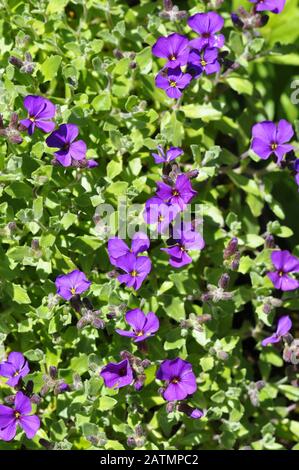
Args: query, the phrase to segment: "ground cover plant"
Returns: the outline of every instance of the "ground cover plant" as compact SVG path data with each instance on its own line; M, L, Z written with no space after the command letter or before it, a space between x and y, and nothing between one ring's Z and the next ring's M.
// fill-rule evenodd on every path
M299 227L298 223L299 181L299 76L299 6L296 0L177 1L121 0L1 0L0 5L0 195L0 293L0 450L188 449L281 450L299 449L298 401L299 325Z

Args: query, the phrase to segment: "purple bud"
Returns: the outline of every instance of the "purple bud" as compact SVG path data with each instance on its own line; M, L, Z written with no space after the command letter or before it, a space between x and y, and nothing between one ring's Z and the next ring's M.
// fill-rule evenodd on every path
M31 242L31 246L32 250L37 251L40 249L39 240L37 239L33 239Z
M95 318L92 322L92 324L95 328L100 329L104 329L105 327L105 323L102 319L98 318Z
M210 292L205 292L207 293L203 293L201 296L201 301L203 302L207 302L211 300L212 300L213 296Z
M163 4L164 10L168 11L171 10L172 10L173 6L172 0L163 0Z
M178 405L178 411L185 413L188 416L194 419L200 419L204 414L202 411L196 408L194 408L185 403L182 403Z
M223 255L224 259L228 259L229 258L235 254L238 248L238 239L235 237L231 239L228 244L224 251Z
M199 170L196 169L189 171L184 174L188 177L186 178L192 179L197 178L197 177L199 174Z
M223 273L225 274L222 274L218 282L218 287L219 287L225 290L228 286L230 281L230 277L227 273Z
M267 234L265 240L265 248L269 248L270 249L275 247L275 241L273 235L269 234Z
M240 259L240 252L237 252L230 266L231 270L236 271L239 269Z
M217 353L218 360L219 359L224 361L228 360L229 356L228 353L222 350L218 350Z
M272 305L270 303L266 303L264 304L263 305L263 311L267 316L272 310Z
M237 13L233 12L232 14L231 12L231 19L234 25L235 26L242 29L244 25L244 24L241 20Z
M166 410L167 414L171 413L175 410L176 404L176 402L174 401L171 401L167 402L166 406ZM162 392L164 392L164 389L162 389Z
M23 65L23 61L20 59L14 56L10 56L12 57L8 57L10 58L8 59L10 64L11 64L17 68L21 68Z
M261 380L256 382L256 386L257 390L259 390L263 389L266 385L265 381Z
M32 401L30 402L37 405L40 404L42 399L41 398L39 395L35 394L33 394L30 399Z
M121 59L124 57L123 53L118 49L114 49L113 51L113 55L118 59L120 60Z
M136 447L136 441L134 437L132 436L130 437L128 437L127 441L127 445L130 447Z
M10 405L14 404L15 399L15 395L11 395L7 396L4 398L4 402Z
M151 365L151 361L148 359L144 359L143 361L142 359L141 366L144 368L146 368L150 366Z

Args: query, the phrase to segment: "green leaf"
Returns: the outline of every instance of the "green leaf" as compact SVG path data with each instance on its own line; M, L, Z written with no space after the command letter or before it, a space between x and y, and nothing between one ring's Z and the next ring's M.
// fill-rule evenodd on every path
M110 93L107 89L107 91L104 91L95 97L91 103L96 112L105 111L109 111L111 108L111 98Z
M107 411L113 409L117 403L117 400L111 397L107 396L101 396L99 400L99 407L100 411Z
M19 304L27 304L31 303L31 300L28 295L26 290L21 286L16 284L12 284L12 299Z
M40 69L44 77L44 81L50 81L54 78L56 78L58 70L60 66L62 60L61 56L56 55L52 55L47 58L40 67Z

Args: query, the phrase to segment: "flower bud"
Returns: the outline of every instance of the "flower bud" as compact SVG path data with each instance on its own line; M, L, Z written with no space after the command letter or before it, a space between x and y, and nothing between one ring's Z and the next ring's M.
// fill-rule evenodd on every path
M30 399L31 403L32 403L36 405L40 404L42 400L40 396L37 394L33 394Z
M225 274L222 274L218 282L218 287L219 287L225 290L228 286L230 281L230 277L227 273L223 273Z
M238 239L235 237L231 239L228 244L224 251L223 256L223 257L225 260L229 258L234 255L237 251L238 247Z
M20 59L14 56L10 56L8 60L9 60L9 63L13 65L15 67L20 69L23 65L23 61Z
M265 238L265 248L269 248L270 249L275 247L275 243L273 235L269 234L267 234Z

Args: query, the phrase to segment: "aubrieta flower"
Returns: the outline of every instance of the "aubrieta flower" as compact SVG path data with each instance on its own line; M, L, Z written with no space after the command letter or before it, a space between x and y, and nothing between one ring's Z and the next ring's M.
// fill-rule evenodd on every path
M168 263L175 268L179 268L191 263L192 259L188 252L196 250L199 251L203 249L205 245L205 243L201 235L190 227L190 224L183 224L182 228L178 230L174 229L174 234L173 238L175 243L171 246L167 248L161 248L161 250L169 254L170 258Z
M30 415L32 409L31 400L20 391L15 396L13 408L4 405L0 405L0 439L6 441L10 441L15 438L17 427L19 426L23 429L28 439L32 439L40 428L40 421L37 415Z
M276 269L275 271L267 273L275 288L284 291L290 291L299 288L299 281L289 276L290 273L299 273L299 259L291 254L288 250L278 250L271 253L271 259L273 264Z
M188 66L188 71L190 67L197 67L198 70L196 76L203 72L204 72L208 75L219 72L220 70L220 64L218 61L218 49L214 47L215 48L209 48L209 47L201 51L194 50L194 49L190 52Z
M55 123L50 119L53 119L55 115L56 109L55 105L49 100L40 96L29 95L24 98L24 106L28 112L28 118L20 121L21 125L28 129L28 134L31 135L34 133L35 127L40 129L46 133L52 132L55 127Z
M146 203L145 208L143 215L145 222L150 225L156 225L157 233L163 233L169 228L169 224L173 221L181 209L178 205L173 205L166 203L161 199L157 197L153 197L148 199Z
M158 331L159 327L159 320L157 316L152 312L146 314L138 308L128 311L125 316L126 322L134 329L130 331L118 329L114 330L122 336L134 338L134 342L138 342L143 341L154 335Z
M297 159L296 159L294 163L295 179L296 183L298 186L298 191L299 189L299 158Z
M193 191L190 181L185 174L178 175L174 186L172 187L163 182L157 182L158 189L156 195L163 201L172 205L178 205L182 211L186 208L186 206L193 198L197 193L194 189Z
M117 389L129 385L133 382L134 377L133 376L133 371L129 363L128 359L124 359L118 363L109 363L101 370L100 375L103 379L106 387Z
M62 166L67 167L71 166L73 163L73 161L84 161L86 157L86 150L87 150L85 142L82 140L76 140L78 135L79 131L78 127L74 124L61 124L58 129L53 132L47 137L46 142L48 146L52 148L56 148L61 149L54 153L56 159Z
M258 12L266 11L270 11L273 13L278 14L282 12L284 8L286 1L287 0L249 0L250 2L255 4L255 10Z
M150 258L145 256L136 257L133 253L129 253L128 255L118 259L117 267L126 273L124 274L119 274L117 279L120 283L124 283L128 287L132 287L134 290L138 290L150 272L152 267Z
M179 67L174 69L164 69L156 76L155 81L156 86L164 90L169 98L176 99L180 98L182 96L182 92L190 83L192 79L192 75L188 73L183 73Z
M121 239L118 237L111 237L108 241L108 249L109 259L111 264L118 267L118 263L120 259L130 254L137 255L148 250L150 243L149 239L144 232L136 232L133 237L130 249L127 244Z
M224 45L225 39L222 34L215 34L223 28L224 22L223 18L215 12L209 12L205 13L198 13L192 16L188 20L188 24L190 28L194 31L201 37L191 40L189 44L190 46L200 50L207 47L213 47L220 48Z
M66 300L70 300L74 296L82 293L89 289L91 283L86 277L84 273L78 270L74 270L66 275L60 275L56 278L55 283L58 295L59 295Z
M156 57L161 58L167 59L167 63L165 65L166 68L173 69L185 65L187 62L189 53L188 40L185 36L175 33L173 33L166 37L160 37L152 47L152 52Z
M277 126L273 121L265 121L255 124L252 129L252 136L253 138L251 146L252 150L262 159L268 159L273 153L277 158L277 163L280 164L285 154L293 150L293 146L288 143L294 135L293 129L290 123L283 119L278 122Z
M18 352L11 352L8 356L7 360L0 363L0 376L8 378L6 384L12 387L16 386L22 378L29 374L30 371L28 363L22 353Z
M171 147L166 151L165 152L163 148L160 144L157 148L158 149L158 153L151 153L155 160L155 163L159 164L162 163L168 163L173 160L175 159L184 153L182 149L178 147Z
M277 329L275 333L269 337L265 338L262 342L262 346L266 346L269 344L280 342L283 336L287 335L287 334L290 330L292 327L292 322L289 316L284 316L279 319Z
M185 399L189 395L195 393L197 389L196 378L192 369L192 365L188 362L179 358L168 360L164 360L161 364L157 372L156 377L159 380L166 381L166 388L163 393L164 399L168 401L181 400Z

